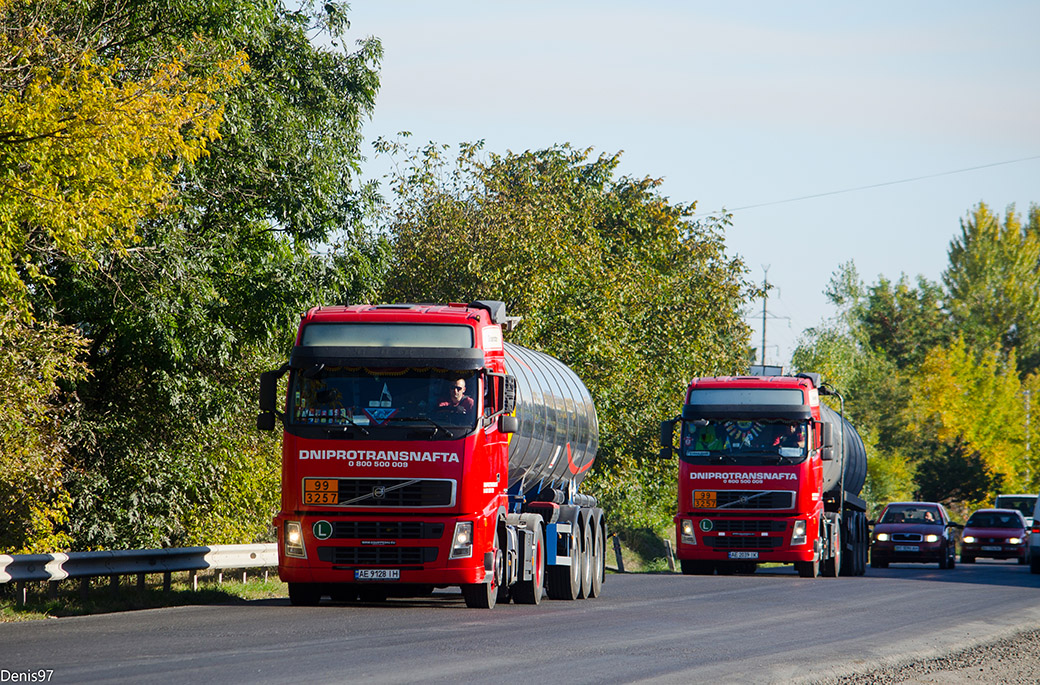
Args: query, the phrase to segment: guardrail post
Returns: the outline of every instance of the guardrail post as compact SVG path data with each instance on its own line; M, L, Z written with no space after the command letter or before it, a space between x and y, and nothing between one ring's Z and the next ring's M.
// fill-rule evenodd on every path
M244 568L242 570L242 582L244 585L247 581L247 578L248 570Z
M16 587L16 606L24 606L27 601L27 586L25 581L18 581Z
M138 591L144 591L146 588L146 573L137 573L137 587Z
M120 581L120 577L116 574L109 575L109 589L113 594L118 593Z
M172 578L172 574L169 570L164 572L163 589L164 593L169 593L171 590Z
M621 543L616 533L612 535L617 565L617 569L619 573L625 573L624 563L623 563Z
M191 586L193 591L198 591L198 574L197 570L191 570L189 573L189 578Z
M55 599L58 597L59 585L59 581L53 580L48 582L48 595L49 599Z
M80 582L80 592L81 600L85 601L89 598L90 590L91 580L89 576L84 576Z
M670 540L665 539L664 542L666 550L666 555L667 559L668 567L671 572L675 572L675 561L673 551Z

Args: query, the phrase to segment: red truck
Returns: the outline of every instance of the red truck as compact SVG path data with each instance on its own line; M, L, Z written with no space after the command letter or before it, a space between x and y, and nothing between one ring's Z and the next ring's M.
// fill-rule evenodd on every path
M803 373L796 375L709 377L695 379L689 384L680 416L661 424L661 458L679 455L678 512L675 518L677 551L683 574L752 573L759 563L792 563L801 577L860 575L865 572L869 542L865 501L858 496L866 478L866 455L860 436L843 416L820 401L820 395L841 396L822 383L818 374ZM681 428L679 448L673 447L676 425Z
M443 587L460 586L467 606L489 608L505 600L538 605L544 593L555 600L597 597L605 577L605 518L595 499L577 491L593 462L598 444L598 420L589 393L573 371L553 357L505 342L502 334L517 323L500 301L479 301L468 304L335 306L310 309L303 317L287 364L261 375L259 429L272 431L279 420L284 427L281 508L274 520L278 538L279 571L294 605L314 605L328 595L333 601L381 601L390 596L421 596ZM280 379L287 374L284 409L278 406Z

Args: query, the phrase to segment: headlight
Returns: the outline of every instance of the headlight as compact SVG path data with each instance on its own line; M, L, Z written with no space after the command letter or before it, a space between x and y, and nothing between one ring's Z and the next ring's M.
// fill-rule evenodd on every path
M807 544L807 528L805 520L795 520L792 528L791 545L793 546Z
M1009 544L1017 545L1022 543L1022 538L1016 537L1012 537L1008 539Z
M306 554L304 544L301 524L296 521L286 521L284 527L284 551L287 556L301 558L306 558Z
M884 542L889 540L890 538L889 534L885 533L877 533L876 536L876 540L880 542Z
M970 544L975 542L976 538L973 536L968 535L970 536L965 536L962 538L962 542Z
M940 538L937 534L929 534L924 537L925 542L932 543L938 542Z
M472 556L473 552L473 521L456 522L453 540L453 545L448 559L468 558Z
M688 519L682 519L680 524L681 536L681 542L685 544L696 545L697 543L693 521Z

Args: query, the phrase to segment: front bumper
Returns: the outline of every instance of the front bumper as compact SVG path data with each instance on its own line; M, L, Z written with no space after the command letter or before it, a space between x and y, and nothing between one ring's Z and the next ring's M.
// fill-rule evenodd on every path
M871 544L871 559L878 562L913 563L931 563L941 561L945 553L942 541L936 542L882 542L874 540Z

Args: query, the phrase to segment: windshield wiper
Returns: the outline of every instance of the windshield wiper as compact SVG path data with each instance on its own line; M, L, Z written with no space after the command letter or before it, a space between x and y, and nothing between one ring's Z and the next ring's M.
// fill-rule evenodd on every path
M410 421L427 422L433 430L429 437L432 441L438 434L442 432L446 434L448 439L455 439L454 433L453 433L432 419L426 416L418 417L399 417L395 416L387 419L387 421L400 422Z
M721 463L726 460L728 460L732 463L737 463L737 458L731 454L723 453L712 453L706 458L710 461L715 461Z
M350 426L359 430L363 435L367 436L371 434L366 428L358 424L349 416L341 416L340 418L346 421ZM339 433L345 433L350 429L346 426L325 426L325 431L330 434Z

